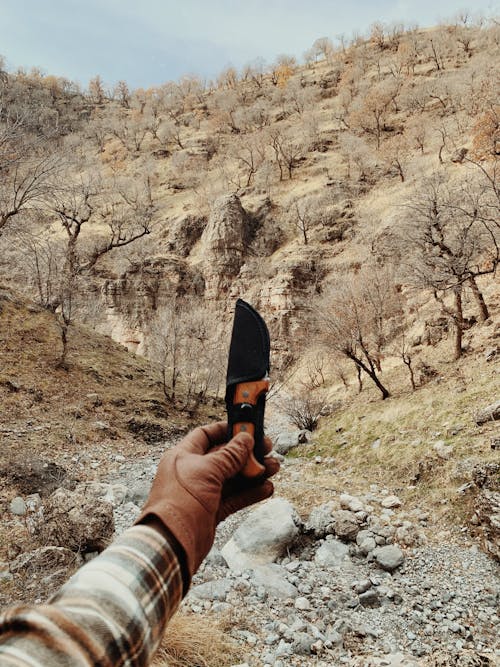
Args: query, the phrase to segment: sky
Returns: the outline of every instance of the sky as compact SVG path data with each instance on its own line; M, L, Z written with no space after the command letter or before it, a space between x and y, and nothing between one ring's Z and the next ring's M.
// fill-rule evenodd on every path
M147 87L178 79L185 74L196 74L204 78L213 78L229 64L238 68L261 57L270 63L283 52L300 58L318 37L328 36L333 39L340 34L350 36L355 32L365 32L374 21L416 23L421 26L431 26L467 7L474 13L498 14L500 0L176 0L0 0L0 54L6 58L9 70L20 66L41 68L45 73L66 77L86 86L90 78L98 74L110 86L123 78L132 87Z

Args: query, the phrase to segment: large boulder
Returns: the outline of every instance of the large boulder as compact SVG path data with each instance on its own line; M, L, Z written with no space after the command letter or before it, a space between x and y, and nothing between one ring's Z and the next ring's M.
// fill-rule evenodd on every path
M286 500L282 498L274 498L259 507L251 513L235 532L230 540L222 548L221 553L231 569L240 571L273 562L280 557L298 534L300 521L292 505Z
M334 532L333 525L333 518L332 513L334 509L334 503L330 501L319 506L313 508L309 516L305 525L305 530L308 532L312 532L316 538L322 538Z
M89 496L59 488L44 503L43 510L33 523L32 529L42 544L60 546L80 553L102 551L111 541L114 531L113 507L111 503Z

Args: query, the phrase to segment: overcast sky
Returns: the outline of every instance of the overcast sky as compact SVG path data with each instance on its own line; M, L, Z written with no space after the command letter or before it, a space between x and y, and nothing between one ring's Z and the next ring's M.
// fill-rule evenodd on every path
M67 77L85 85L97 72L110 85L123 78L133 87L155 85L191 72L210 79L229 64L239 67L260 57L271 63L280 52L301 56L317 37L363 32L375 21L417 23L422 26L434 25L441 19L451 17L464 7L490 15L498 12L499 0L180 0L0 0L0 54L6 57L9 68L38 66L48 73Z

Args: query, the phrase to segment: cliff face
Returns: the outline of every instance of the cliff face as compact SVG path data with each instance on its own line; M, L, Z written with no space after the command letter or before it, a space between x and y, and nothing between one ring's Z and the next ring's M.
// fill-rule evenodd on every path
M148 329L157 312L171 303L174 298L189 296L200 298L200 306L230 320L235 300L239 297L246 298L261 310L270 327L273 339L280 341L280 345L285 351L291 339L296 337L300 329L299 310L303 308L304 301L318 290L323 271L321 267L322 253L318 248L301 248L300 253L287 252L278 257L270 257L279 245L280 225L274 220L266 202L254 213L246 212L238 195L230 194L216 200L207 221L202 218L196 220L191 216L177 222L172 229L172 241L167 247L178 251L167 256L160 255L134 264L117 277L101 277L96 288L97 298L101 301L100 330L139 354L145 353Z

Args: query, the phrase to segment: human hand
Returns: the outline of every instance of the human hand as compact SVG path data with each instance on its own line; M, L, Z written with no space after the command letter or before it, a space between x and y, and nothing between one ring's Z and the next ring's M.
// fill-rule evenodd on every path
M136 523L154 523L158 520L174 536L185 552L189 578L194 574L212 546L217 524L236 511L270 497L274 490L272 482L267 479L279 471L279 461L270 457L264 458L264 474L256 479L248 479L238 475L246 464L254 444L253 438L247 433L240 433L227 443L227 423L219 422L206 426L197 428L191 432L177 445L162 456L148 499ZM266 454L272 450L271 440L264 438Z

